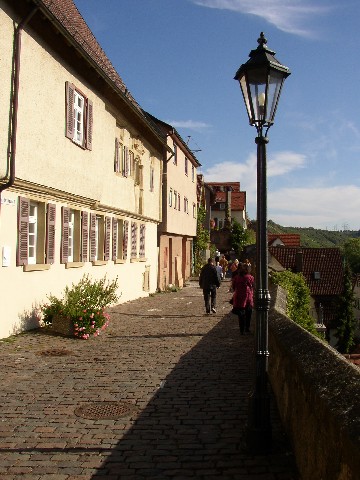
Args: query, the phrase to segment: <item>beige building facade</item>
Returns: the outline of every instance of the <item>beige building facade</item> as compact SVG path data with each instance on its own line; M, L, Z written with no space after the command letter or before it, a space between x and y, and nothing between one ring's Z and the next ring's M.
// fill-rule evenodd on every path
M192 274L193 264L193 241L196 236L197 222L197 169L201 165L174 127L158 119L151 117L158 127L166 136L167 140L168 152L164 154L162 195L163 199L163 217L158 229L159 257L158 282L158 290L164 290L171 286L182 287Z
M106 275L109 280L118 277L120 302L145 296L156 290L158 281L158 253L157 246L158 226L162 219L162 200L163 154L167 151L166 138L157 130L132 97L75 7L72 1L26 0L11 1L0 0L0 46L2 54L0 58L0 132L0 180L1 202L0 225L0 249L2 256L0 275L2 312L0 324L0 338L40 325L39 308L49 294L60 295L65 286L77 282L85 273L96 280Z

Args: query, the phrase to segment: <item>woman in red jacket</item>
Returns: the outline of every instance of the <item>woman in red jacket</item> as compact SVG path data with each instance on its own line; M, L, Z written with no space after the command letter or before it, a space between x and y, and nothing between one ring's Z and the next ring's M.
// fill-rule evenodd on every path
M240 333L243 334L250 331L250 325L253 307L254 305L253 295L254 287L254 277L248 272L248 268L246 264L239 264L237 275L234 276L232 282L232 287L234 292L233 297L233 313L238 314L239 321Z

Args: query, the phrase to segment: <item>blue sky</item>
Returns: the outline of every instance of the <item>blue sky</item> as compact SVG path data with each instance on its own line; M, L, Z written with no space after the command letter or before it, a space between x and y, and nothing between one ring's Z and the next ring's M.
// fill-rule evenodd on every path
M264 32L270 48L276 52L276 58L291 69L291 74L285 82L275 121L268 134L268 218L284 226L307 226L332 230L360 229L360 53L359 48L360 4L358 0L112 0L75 0L76 5L114 66L139 104L156 117L175 126L192 150L202 150L195 153L206 181L240 181L241 189L247 191L247 212L253 220L256 216L256 129L249 125L239 85L233 78L238 67L248 59L249 52L256 47L260 31Z

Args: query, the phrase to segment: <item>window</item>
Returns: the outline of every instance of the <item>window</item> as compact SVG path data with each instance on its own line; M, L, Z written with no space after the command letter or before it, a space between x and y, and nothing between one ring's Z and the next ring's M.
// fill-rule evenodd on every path
M185 196L184 198L184 212L188 214L189 213L188 200Z
M175 165L177 165L177 146L174 142L173 147L174 152L173 163Z
M137 234L138 226L136 222L131 222L131 258L136 258L137 256Z
M180 203L180 195L178 192L178 210L180 211L181 208Z
M154 190L154 168L153 161L151 161L150 168L150 191L153 192Z
M172 188L170 188L169 193L169 205L171 208L172 204L173 196L173 192Z
M193 218L196 218L196 205L197 204L193 203Z
M50 264L54 263L55 257L55 229L56 207L54 204L47 204L43 202L32 201L23 197L19 197L18 210L18 229L17 262L17 266L25 265Z
M174 208L177 209L177 201L178 197L177 192L178 191L174 190Z
M195 180L195 168L193 164L192 166L192 182L196 181Z
M225 203L220 203L219 206L220 210L225 210Z
M78 145L85 149L92 150L93 113L93 103L70 82L66 82L66 137L68 138Z
M141 223L140 228L139 249L139 256L140 258L144 258L145 256L145 239L146 225Z
M128 147L123 145L118 138L115 138L115 144L114 167L114 172L119 173L124 177L128 177L131 173L131 158L130 153Z
M95 213L90 213L90 261L108 261L110 258L110 248L111 226L111 221L110 217L106 217Z
M112 227L112 258L115 262L118 260L127 260L128 231L128 221L117 218L113 218Z
M185 157L185 174L188 175L188 159L189 158Z
M87 261L88 257L88 213L78 210L74 210L66 207L62 207L62 223L61 246L61 256L60 260L62 264L81 262Z

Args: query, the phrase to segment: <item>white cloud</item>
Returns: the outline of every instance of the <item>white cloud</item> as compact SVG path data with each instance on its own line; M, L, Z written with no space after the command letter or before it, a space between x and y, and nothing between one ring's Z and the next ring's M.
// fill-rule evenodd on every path
M276 189L268 189L268 218L284 226L307 227L335 229L343 229L345 224L348 228L355 230L360 229L360 187L353 185L343 185L323 186L323 176L321 179L311 178L312 184L306 187L300 188L281 187ZM251 154L244 163L228 161L219 163L203 171L205 181L240 181L241 190L246 190L247 210L250 218L254 219L256 215L256 154ZM286 179L286 174L304 168L307 160L304 155L289 151L287 152L278 152L272 155L268 163L268 176Z
M315 6L303 0L206 0L192 0L195 4L209 8L230 10L243 14L250 14L263 18L271 24L275 25L280 30L301 36L312 36L311 31L305 26L312 17L326 13L331 7L319 6Z
M176 128L182 128L192 130L201 130L206 129L211 127L211 125L207 124L208 123L198 121L190 120L180 121L170 120L166 120L166 123Z

